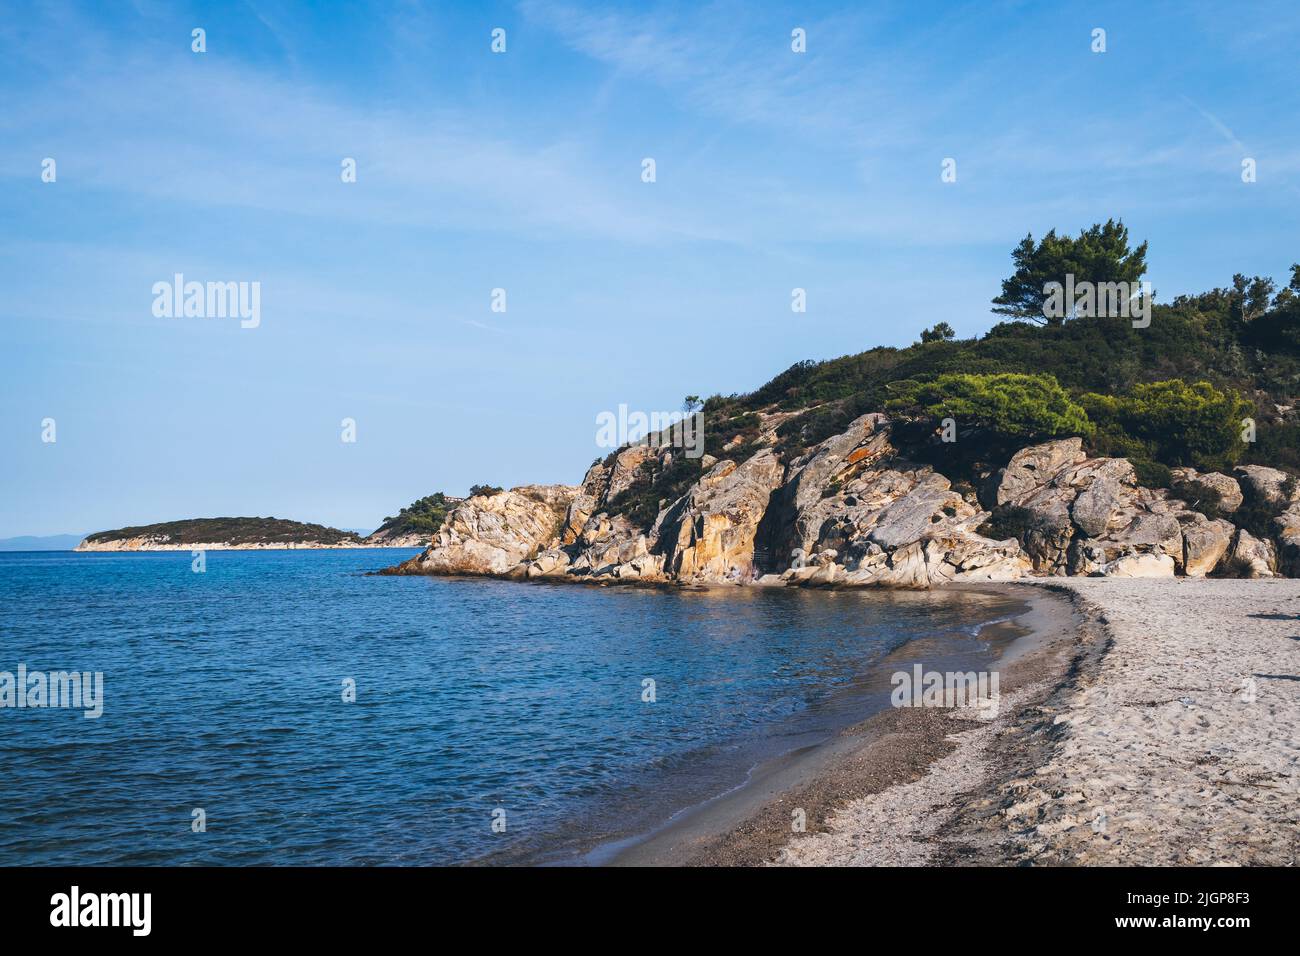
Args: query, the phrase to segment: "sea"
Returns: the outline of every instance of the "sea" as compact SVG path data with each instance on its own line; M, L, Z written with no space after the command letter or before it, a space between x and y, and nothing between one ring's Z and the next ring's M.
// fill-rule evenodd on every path
M889 705L890 675L918 663L939 670L988 668L1000 653L989 626L1024 610L1015 600L973 593L756 589L670 590L378 575L416 550L208 551L200 571L188 552L138 553L0 552L0 865L371 865L580 864L601 859L601 847L629 845L696 807L745 785L756 766L820 744ZM67 706L4 706L4 674L16 683L20 668L28 675L77 672L102 689L95 706Z

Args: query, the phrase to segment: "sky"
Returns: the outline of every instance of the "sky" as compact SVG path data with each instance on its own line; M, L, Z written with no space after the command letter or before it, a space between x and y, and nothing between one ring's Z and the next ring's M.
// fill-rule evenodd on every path
M1227 284L1235 271L1284 279L1300 252L1300 83L1295 82L1300 10L1294 3L1024 3L676 4L145 2L16 4L0 23L0 537L76 533L190 517L259 514L368 530L412 500L437 491L463 495L471 484L575 483L598 456L596 417L607 410L679 410L684 395L748 392L795 362L908 343L939 320L972 337L996 322L989 310L1019 239L1120 217L1144 241L1158 301ZM154 286L180 273L187 281L259 283L261 320L156 315ZM806 289L807 312L791 311L792 289ZM1256 182L1242 182L1242 159L1255 159ZM943 160L956 160L956 182L941 181ZM794 29L805 33L806 52L791 50Z

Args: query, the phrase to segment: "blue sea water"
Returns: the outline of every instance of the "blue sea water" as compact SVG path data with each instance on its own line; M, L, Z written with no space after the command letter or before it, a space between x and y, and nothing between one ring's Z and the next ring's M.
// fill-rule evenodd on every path
M757 761L825 739L884 705L889 671L923 659L927 665L980 665L993 653L978 628L1008 613L1008 603L971 595L747 590L669 591L369 575L416 552L395 550L208 552L205 573L192 572L190 553L0 553L0 670L103 672L104 715L87 720L79 710L0 708L0 759L6 784L0 806L0 864L426 864L573 861L594 845L643 833L679 810L738 785ZM207 831L192 831L193 811L203 809ZM355 681L356 701L343 700L346 679Z

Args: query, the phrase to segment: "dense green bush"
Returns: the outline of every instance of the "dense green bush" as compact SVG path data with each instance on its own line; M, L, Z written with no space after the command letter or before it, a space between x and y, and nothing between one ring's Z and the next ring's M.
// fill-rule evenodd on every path
M420 499L401 509L398 515L385 518L379 529L374 533L409 534L424 534L431 535L439 530L448 512L454 504L441 491Z
M1083 408L1075 404L1052 376L1008 373L987 375L954 373L942 375L930 382L915 383L902 389L900 396L887 403L887 407L905 412L916 409L934 418L951 417L959 423L989 429L1000 434L1032 438L1090 434L1093 428Z
M1128 453L1138 455L1138 447L1146 451L1144 456L1172 466L1189 465L1204 470L1221 470L1230 468L1247 448L1241 439L1242 419L1251 414L1251 406L1238 396L1226 393L1203 381L1190 384L1179 379L1136 385L1131 393L1123 396L1088 394L1080 398L1091 420L1120 448L1126 443L1137 443Z

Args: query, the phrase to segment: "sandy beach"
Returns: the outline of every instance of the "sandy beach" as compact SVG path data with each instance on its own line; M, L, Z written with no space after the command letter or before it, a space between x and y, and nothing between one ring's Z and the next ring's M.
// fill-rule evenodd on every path
M1097 667L1074 685L1053 721L1058 736L1051 760L1030 775L1018 775L997 789L1014 858L1040 863L1120 865L1294 865L1300 853L1300 580L1121 580L1075 579L1063 582L1086 613L1104 627L1112 643Z
M894 708L846 731L824 747L757 770L749 785L618 854L614 863L716 865L1035 865L1295 864L1300 850L1300 581L1075 579L988 589L1026 599L1030 609L1010 625L1019 631L1003 652L1001 705L996 719L983 721L967 710ZM806 832L792 832L796 809L806 816Z

